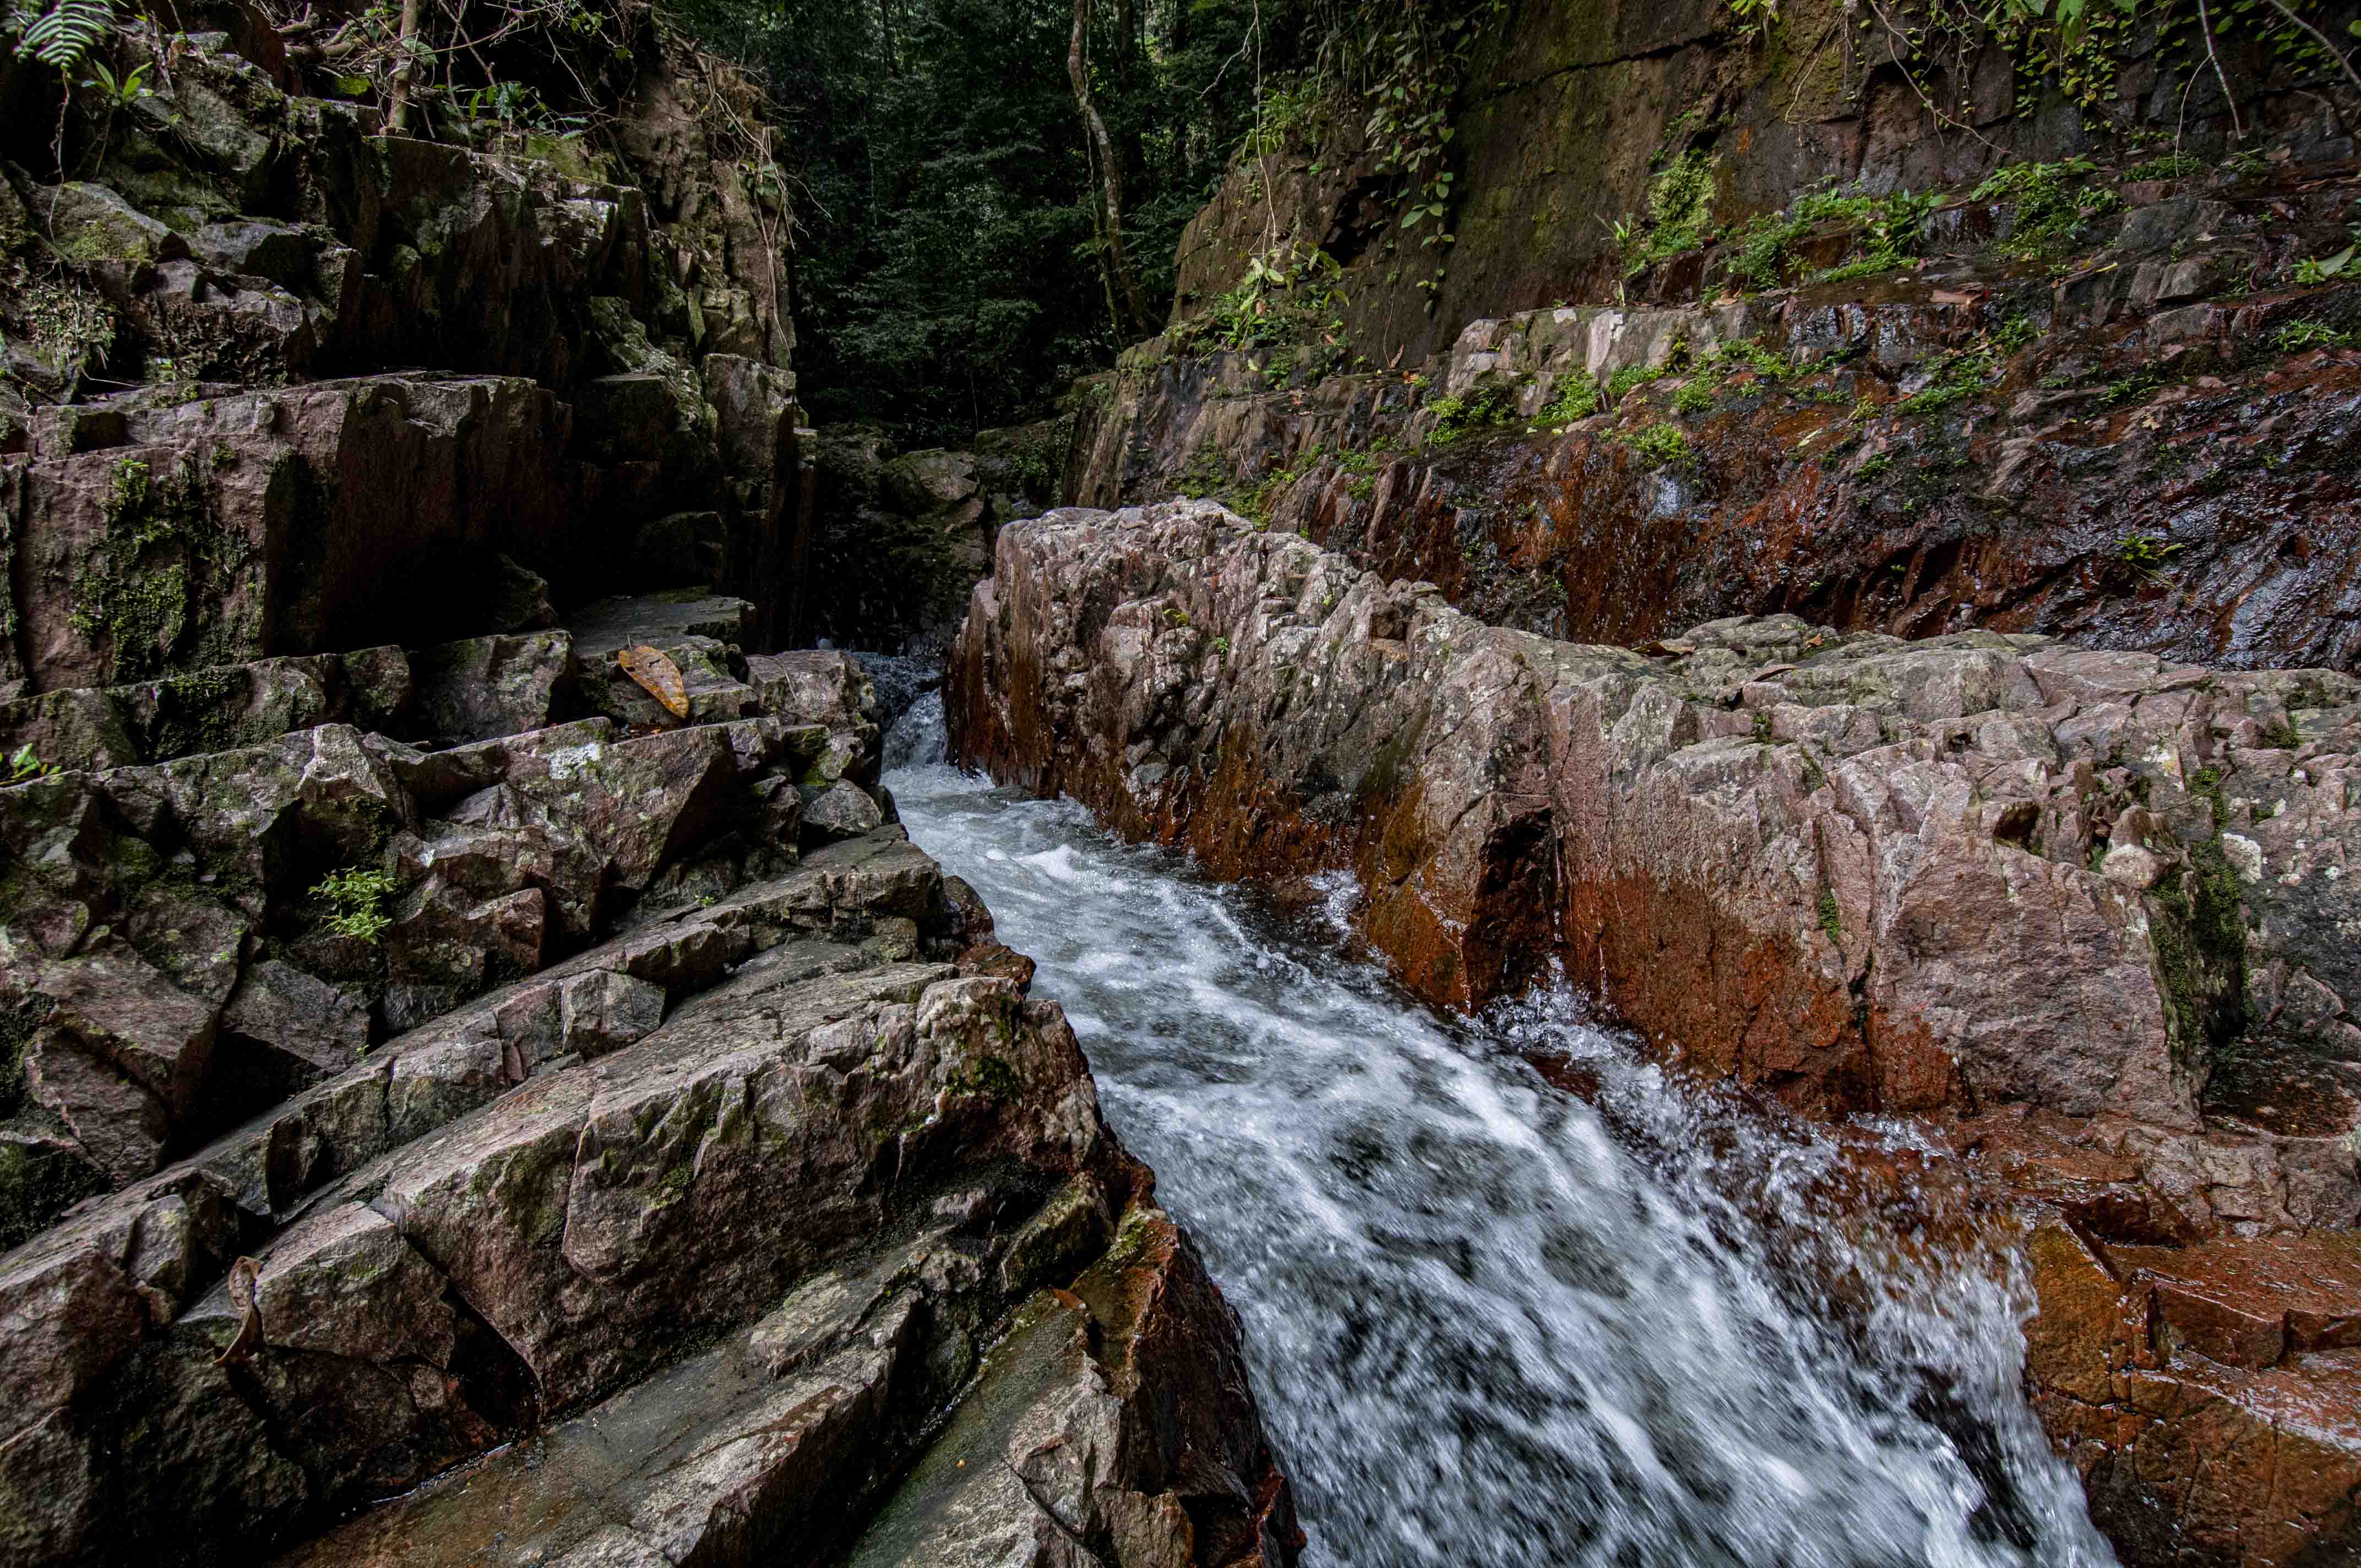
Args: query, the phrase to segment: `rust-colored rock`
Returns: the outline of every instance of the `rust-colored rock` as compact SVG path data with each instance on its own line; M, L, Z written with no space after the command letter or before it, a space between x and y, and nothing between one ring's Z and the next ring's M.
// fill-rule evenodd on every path
M1817 1108L1910 1110L2015 1100L2185 1135L2199 1129L2216 1059L2267 1024L2349 1056L2335 920L2303 901L2334 896L2348 828L2340 801L2361 685L2319 671L2236 675L1988 634L1916 643L1834 634L1790 617L1710 623L1666 657L1551 641L1469 621L1423 585L1389 584L1293 536L1258 532L1215 506L1181 503L1115 514L1063 512L1004 530L996 576L978 590L950 678L956 753L1036 790L1074 794L1126 832L1187 844L1220 873L1274 878L1346 868L1361 881L1360 926L1426 996L1475 1003L1535 978L1552 959L1710 1076L1733 1075ZM2247 977L2279 964L2324 991L2301 1023L2247 995ZM2301 1223L2346 1223L2361 1190L2345 1188L2306 1194ZM2258 713L2296 737L2292 751L2250 747ZM2330 1135L2270 1134L2255 1135L2292 1157Z
M1921 230L1922 258L1864 277L1727 290L1691 280L1657 306L1593 303L1479 315L1420 364L1344 375L1340 356L1318 344L1220 353L1180 330L1133 353L1082 407L1072 499L1100 507L1212 493L1395 579L1430 582L1479 620L1578 640L1633 645L1719 616L1791 612L1817 624L1917 637L1964 630L2031 631L2218 666L2355 668L2361 648L2349 606L2361 511L2344 454L2361 390L2361 354L2320 331L2351 307L2349 280L2228 291L2229 280L2286 279L2285 246L2342 246L2343 181L2312 168L2265 179L2094 184L2094 201L2127 203L2092 225L2071 273L2053 280L1991 244L1993 206L1960 194Z
M2132 1563L2178 1563L2183 1547L2257 1568L2348 1544L2361 1437L2352 1420L2360 1032L2353 1024L2345 869L2361 850L2346 795L2361 736L2361 682L2325 671L2228 673L1988 632L1906 643L1777 617L1709 622L1645 652L1554 642L1469 620L1425 584L1399 584L1202 502L1111 512L1061 511L1002 531L995 576L978 589L946 684L954 756L1038 792L1073 795L1124 833L1190 847L1217 874L1279 881L1343 869L1359 881L1358 927L1422 995L1466 1006L1540 978L1554 960L1692 1072L1759 1085L1809 1112L1919 1112L2046 1222L2028 1242L2042 1308L2028 1332L2037 1405Z
M2263 1568L2335 1561L2361 1545L2361 1351L2352 1347L2353 1313L2361 1307L2361 1247L2351 1232L2250 1239L2224 1238L2184 1248L2109 1245L2055 1217L2038 1223L2026 1245L2040 1310L2026 1328L2035 1405L2059 1447L2084 1475L2095 1518L2134 1563L2209 1560Z

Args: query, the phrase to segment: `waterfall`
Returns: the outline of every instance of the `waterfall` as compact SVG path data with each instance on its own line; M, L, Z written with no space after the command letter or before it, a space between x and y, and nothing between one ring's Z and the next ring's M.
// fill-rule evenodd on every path
M1847 1140L1679 1082L1561 990L1469 1020L1436 1015L1345 954L1341 909L1287 912L1254 890L1208 882L1175 853L1113 842L1073 804L1021 800L946 767L905 767L889 781L913 837L985 896L1005 941L1040 960L1037 992L1063 1003L1090 1057L1110 1120L1159 1173L1159 1196L1193 1233L1246 1327L1251 1374L1312 1536L1307 1562L1339 1568L1596 1564L1602 1568L2098 1568L2114 1560L2090 1523L2073 1474L2051 1455L2020 1387L2029 1292L2006 1252L1931 1245L1906 1190L1889 1210L1846 1189L1859 1149L1905 1168L1916 1152L1902 1131L1871 1129ZM939 754L939 700L905 721L899 755Z
M947 755L947 738L941 694L938 688L917 696L886 730L882 745L884 768L890 771L941 764Z

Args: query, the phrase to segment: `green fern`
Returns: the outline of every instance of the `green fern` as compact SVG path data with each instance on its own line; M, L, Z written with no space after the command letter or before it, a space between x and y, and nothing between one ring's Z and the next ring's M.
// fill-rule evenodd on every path
M113 0L54 0L49 8L27 20L21 11L11 21L22 24L15 52L21 58L33 58L67 74L114 31Z

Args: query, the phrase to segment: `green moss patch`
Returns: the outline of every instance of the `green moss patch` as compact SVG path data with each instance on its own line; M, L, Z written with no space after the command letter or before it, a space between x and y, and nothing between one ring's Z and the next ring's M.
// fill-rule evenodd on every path
M71 580L70 623L78 634L106 651L115 684L152 678L176 669L239 663L255 652L255 629L227 609L255 552L249 539L223 521L213 477L193 458L160 477L143 459L126 458L116 464L106 505L106 531Z

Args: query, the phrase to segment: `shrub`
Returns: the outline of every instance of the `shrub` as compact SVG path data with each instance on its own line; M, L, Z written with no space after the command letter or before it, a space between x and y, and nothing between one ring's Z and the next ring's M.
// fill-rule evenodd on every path
M1672 373L1669 366L1659 367L1634 363L1612 373L1606 383L1606 393L1609 403L1620 403L1623 397L1636 387L1663 378Z
M1627 442L1650 466L1662 466L1687 461L1692 455L1690 444L1685 433L1675 424L1659 422L1624 438Z
M2015 209L2015 229L2005 249L2027 258L2061 248L2074 240L2090 219L2118 210L2122 203L2118 192L2094 182L2097 168L2087 159L2074 158L2053 163L2023 162L2007 165L1996 170L1971 192L1973 201L2007 203Z
M1513 396L1509 387L1497 381L1472 389L1464 398L1448 396L1433 400L1427 407L1436 421L1428 438L1432 444L1447 446L1479 429L1506 422L1514 418Z
M1600 387L1587 372L1576 371L1562 377L1552 399L1536 415L1536 426L1554 426L1566 424L1598 412L1604 401Z
M312 897L328 905L332 912L324 922L327 928L338 936L375 943L391 922L381 906L397 890L396 879L386 871L349 868L331 873L311 890Z
M2314 347L2339 347L2350 345L2354 340L2352 333L2339 330L2323 322L2307 319L2286 323L2275 333L2274 341L2280 352L2292 353Z

